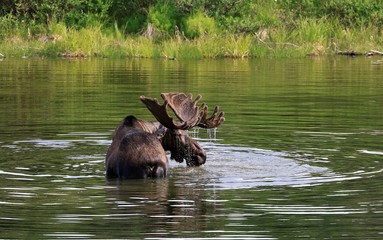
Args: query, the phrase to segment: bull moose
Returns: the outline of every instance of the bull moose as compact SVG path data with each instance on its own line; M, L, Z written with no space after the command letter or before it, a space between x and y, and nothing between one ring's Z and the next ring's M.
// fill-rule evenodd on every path
M224 112L219 113L217 105L210 117L207 116L208 108L204 102L201 106L197 106L197 102L202 98L199 94L193 101L191 94L187 95L183 93L162 93L161 96L164 101L162 105L155 99L141 96L140 99L154 116L158 121L148 121L140 120L131 115L124 118L117 127L114 132L112 142L106 154L106 173L107 177L112 178L131 179L138 178L159 178L167 176L168 164L168 160L166 155L166 151L170 151L172 159L178 162L183 162L185 159L187 166L198 166L204 164L206 160L206 154L203 148L193 139L188 134L188 130L196 126L203 128L215 128L221 125L225 121ZM168 113L168 106L174 112L175 117L179 119L175 121Z

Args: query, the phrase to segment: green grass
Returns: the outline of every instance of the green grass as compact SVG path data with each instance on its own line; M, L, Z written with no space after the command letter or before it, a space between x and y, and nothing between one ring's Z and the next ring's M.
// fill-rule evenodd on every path
M12 21L7 23L2 22L3 26L7 26L1 36L0 47L0 53L7 56L21 57L25 56L74 57L126 57L191 59L214 58L222 58L226 57L234 58L269 57L283 58L290 57L300 57L308 55L315 56L325 56L334 54L338 50L346 51L353 50L359 52L367 52L372 49L380 50L383 42L382 34L379 27L373 25L365 27L344 28L341 24L335 21L330 22L326 19L303 18L296 21L294 25L283 25L276 27L263 28L258 33L236 34L227 32L207 33L195 38L187 38L182 35L171 37L164 37L159 39L147 37L140 35L127 35L120 31L116 24L111 28L106 29L97 24L81 29L68 28L62 23L52 23L48 28L48 32L32 34L30 28L25 24Z
M303 1L287 0L279 1L269 0L240 1L236 0L214 1L214 5L206 1L142 1L138 0L126 1L115 0L101 1L65 1L53 0L43 5L39 0L24 1L8 1L0 6L0 53L7 56L46 56L85 57L133 57L156 58L188 58L192 59L209 58L293 57L312 56L325 56L334 54L338 51L352 51L365 54L372 49L382 51L383 33L381 29L383 22L383 6L380 0L335 0L329 1L307 0Z

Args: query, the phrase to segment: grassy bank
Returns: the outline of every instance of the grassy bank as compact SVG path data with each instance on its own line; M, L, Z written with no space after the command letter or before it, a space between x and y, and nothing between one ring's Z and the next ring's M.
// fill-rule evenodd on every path
M289 31L283 28L279 29L264 29L260 32L252 34L239 34L221 33L207 34L193 39L189 39L183 36L177 36L158 41L153 38L142 36L121 35L117 29L113 31L103 31L101 27L89 27L78 30L69 28L62 24L51 25L52 32L48 35L28 36L28 29L3 39L0 44L0 53L7 57L37 56L44 57L133 57L156 58L164 57L171 58L187 58L191 59L231 57L236 58L259 57L299 57L308 55L317 56L333 55L338 51L351 51L366 53L372 49L383 50L383 39L378 27L373 26L360 29L342 29L336 24L329 25L325 20L304 19L299 22L296 29Z
M68 20L65 10L45 13L46 8L35 12L28 8L34 1L20 9L12 9L11 1L8 3L10 11L3 7L4 16L0 18L0 53L7 57L30 57L34 56L47 57L106 57L185 58L193 59L210 58L285 57L320 56L333 55L340 51L351 51L364 54L372 50L383 51L383 34L381 28L383 21L383 4L375 0L363 1L356 0L322 1L308 0L298 4L297 1L269 1L265 0L253 1L218 1L214 4L202 0L192 7L186 4L187 0L171 1L130 1L140 6L131 5L130 8L146 9L143 13L135 12L128 12L124 15L116 10L121 8L117 1L107 1L109 5L93 6L95 12L84 15L74 15ZM227 5L232 7L227 10ZM62 3L67 1L56 1ZM347 8L344 13L345 4Z

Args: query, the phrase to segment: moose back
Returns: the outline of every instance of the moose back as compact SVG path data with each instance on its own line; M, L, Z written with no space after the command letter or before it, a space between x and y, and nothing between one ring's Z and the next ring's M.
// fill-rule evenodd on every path
M168 160L166 155L166 151L170 151L171 155L171 159L181 162L186 161L187 166L198 166L206 163L206 153L199 143L193 139L188 134L188 130L196 126L204 128L215 128L221 125L225 121L224 112L219 113L217 105L210 117L207 117L208 109L207 105L203 103L201 106L197 106L197 102L202 98L199 94L193 101L191 94L187 95L183 93L162 93L161 96L164 101L162 105L155 99L149 98L143 96L139 97L156 119L158 121L146 121L140 120L131 115L124 118L117 127L114 132L112 142L106 154L106 173L107 177L112 178L131 179L136 178L159 178L167 176L168 166ZM177 120L175 121L168 113L169 107L173 112Z

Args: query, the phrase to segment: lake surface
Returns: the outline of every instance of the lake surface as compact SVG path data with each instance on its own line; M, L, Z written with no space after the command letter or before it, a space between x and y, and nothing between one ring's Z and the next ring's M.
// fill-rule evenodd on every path
M374 64L379 58L277 59L177 61L137 59L56 60L40 59L2 59L0 65L0 239L170 239L174 238L229 239L383 239L383 64ZM207 152L207 163L201 167L190 168L171 160L170 175L164 180L106 181L105 176L104 158L113 130L122 118L132 114L141 119L150 120L154 119L139 99L140 95L160 98L160 92L180 92L200 94L209 106L219 105L226 114L226 122L216 130L197 129L189 133L200 142Z

